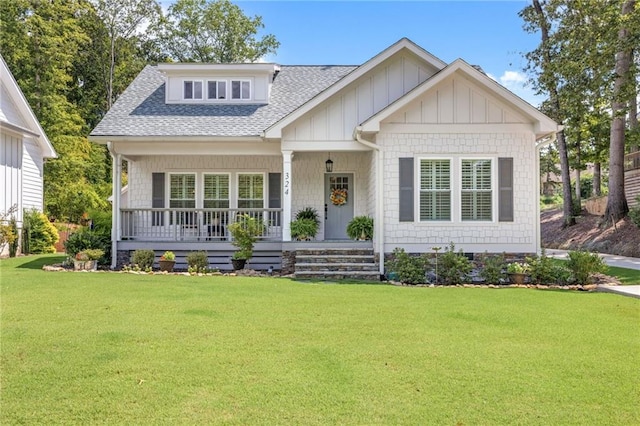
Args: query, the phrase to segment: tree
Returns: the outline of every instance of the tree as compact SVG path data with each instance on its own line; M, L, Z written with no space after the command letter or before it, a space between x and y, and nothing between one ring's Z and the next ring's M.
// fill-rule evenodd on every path
M167 16L154 28L159 34L160 49L169 57L184 62L240 63L245 62L255 62L269 54L275 52L279 44L274 35L269 34L257 39L258 30L264 27L261 16L256 16L252 18L245 16L242 10L228 0L178 0L169 7Z

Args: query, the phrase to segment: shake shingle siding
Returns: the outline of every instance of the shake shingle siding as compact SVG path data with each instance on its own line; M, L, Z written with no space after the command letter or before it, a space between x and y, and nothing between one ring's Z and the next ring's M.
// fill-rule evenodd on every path
M273 83L269 104L225 104L211 105L183 104L165 104L165 77L153 66L147 66L121 95L110 110L92 132L91 136L201 136L224 137L258 136L266 129L317 95L354 70L356 66L282 66Z

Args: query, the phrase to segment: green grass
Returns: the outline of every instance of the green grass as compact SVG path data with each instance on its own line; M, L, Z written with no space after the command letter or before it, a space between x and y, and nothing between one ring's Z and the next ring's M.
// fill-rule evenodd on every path
M607 275L613 276L619 279L622 285L640 285L640 270L637 270L624 268L608 266Z
M375 285L307 284L280 278L154 276L104 273L50 273L38 269L53 257L0 260L1 288L1 424L10 424L356 424L459 424L640 425L640 332L640 300L611 294L521 289L420 288Z

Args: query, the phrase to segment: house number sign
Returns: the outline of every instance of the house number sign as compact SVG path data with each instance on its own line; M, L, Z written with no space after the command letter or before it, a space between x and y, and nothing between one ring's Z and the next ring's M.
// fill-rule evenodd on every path
M289 195L290 185L290 175L288 171L286 174L285 172L284 185L284 193L285 195Z

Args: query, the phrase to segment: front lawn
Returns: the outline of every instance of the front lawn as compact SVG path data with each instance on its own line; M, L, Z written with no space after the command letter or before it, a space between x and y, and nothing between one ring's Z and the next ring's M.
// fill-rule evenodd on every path
M109 273L56 273L40 271L43 257L0 260L1 300L1 424L160 424L489 424L599 424L640 425L640 333L640 300L612 294L522 289L422 288L370 285L307 284L279 278L153 276Z

